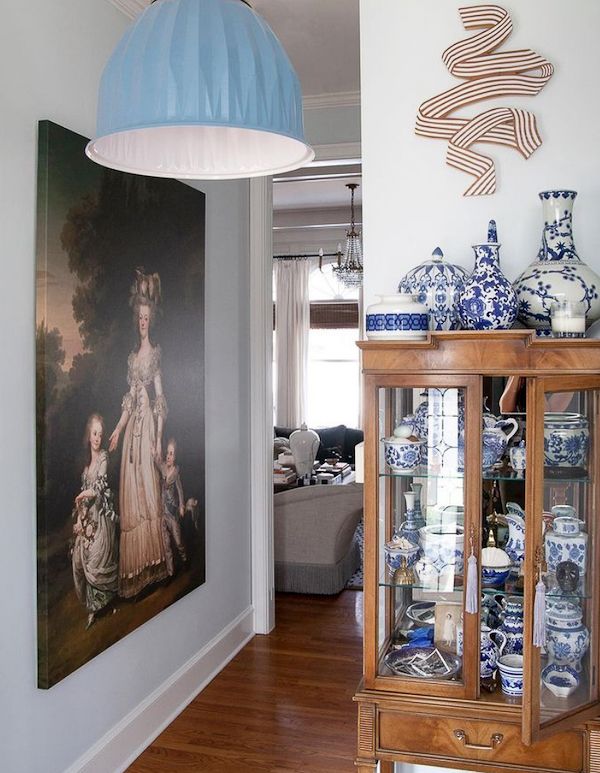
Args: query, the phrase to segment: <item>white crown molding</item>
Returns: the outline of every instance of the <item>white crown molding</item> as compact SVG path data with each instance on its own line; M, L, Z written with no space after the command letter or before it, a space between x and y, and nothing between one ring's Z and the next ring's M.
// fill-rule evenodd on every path
M310 110L330 108L351 107L360 107L361 101L360 96L360 91L351 91L347 92L342 92L326 94L307 95L303 97L303 106L304 110Z
M309 167L328 165L335 165L330 162L339 161L345 163L361 163L361 142L347 142L345 143L325 144L312 146L315 153L315 160L308 165Z
M109 0L107 1L131 19L133 19L140 13L150 4L150 0Z

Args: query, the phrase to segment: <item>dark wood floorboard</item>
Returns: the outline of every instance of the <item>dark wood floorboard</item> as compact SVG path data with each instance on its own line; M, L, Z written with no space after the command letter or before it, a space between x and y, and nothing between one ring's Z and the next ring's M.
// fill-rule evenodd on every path
M362 673L362 592L345 591L336 597L278 594L276 601L276 629L268 636L257 635L128 769L128 773L294 773L353 773L356 748L356 707L352 698Z

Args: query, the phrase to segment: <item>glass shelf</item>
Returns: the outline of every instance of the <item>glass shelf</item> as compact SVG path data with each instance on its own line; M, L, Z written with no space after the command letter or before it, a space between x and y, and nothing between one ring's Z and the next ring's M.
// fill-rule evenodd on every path
M587 590L579 591L571 593L567 593L557 590L552 590L546 589L546 598L570 600L583 600L592 598L591 592ZM521 589L507 590L502 588L482 587L482 593L488 595L508 597L515 597L520 598L524 597L524 591Z
M401 583L394 581L393 573L386 568L382 576L380 577L379 586L401 589L417 589L421 591L436 593L451 593L455 591L462 592L463 586L463 576L459 575L438 577L437 582L435 577L431 580L421 581L416 578L414 583L408 584Z
M380 478L404 478L455 479L460 480L464 478L464 472L436 471L423 467L419 467L409 471L386 471L378 473ZM557 472L551 468L544 468L544 484L571 483L578 483L589 484L589 478L585 471L577 472L578 468L557 468ZM492 481L505 481L526 482L525 474L506 470L482 471L482 479Z

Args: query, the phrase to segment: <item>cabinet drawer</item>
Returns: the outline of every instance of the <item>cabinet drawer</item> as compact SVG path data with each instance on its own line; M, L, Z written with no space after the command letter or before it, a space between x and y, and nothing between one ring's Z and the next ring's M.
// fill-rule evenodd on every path
M378 749L383 752L398 752L425 757L442 757L527 767L533 770L567 773L581 773L584 768L584 733L575 731L563 732L528 747L521 742L521 725L459 718L451 719L426 715L407 715L399 712L381 711L378 718ZM502 735L494 744L491 739L496 734ZM485 748L472 748L478 745Z

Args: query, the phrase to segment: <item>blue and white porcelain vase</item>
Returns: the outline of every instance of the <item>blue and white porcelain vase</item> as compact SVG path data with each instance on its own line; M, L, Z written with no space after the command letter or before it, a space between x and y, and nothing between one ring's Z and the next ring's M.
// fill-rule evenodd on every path
M458 304L458 311L461 323L465 329L478 330L510 329L517 317L517 296L511 284L501 271L499 263L499 247L495 221L490 220L488 230L488 243L473 246L475 253L475 265L474 270L459 295Z
M406 502L405 519L401 526L400 532L402 536L415 544L419 544L419 530L425 525L425 521L420 511L420 503L418 512L415 507L416 499L416 492L412 491L403 493Z
M468 276L468 272L462 267L445 261L442 250L437 246L430 258L409 271L400 281L398 289L399 293L409 293L415 295L421 303L427 304L430 314L430 326L432 330L447 330L459 328L460 324L457 308L458 297Z
M509 597L506 601L505 613L503 621L499 629L505 634L507 639L504 654L523 654L524 632L524 613L522 599L515 597Z
M518 319L528 327L549 332L551 328L550 308L553 301L559 300L558 295L562 300L585 303L587 325L600 318L600 277L579 258L574 243L572 229L572 208L577 192L568 190L552 190L539 193L543 205L544 227L541 244L536 260L518 277L514 284L518 300Z

